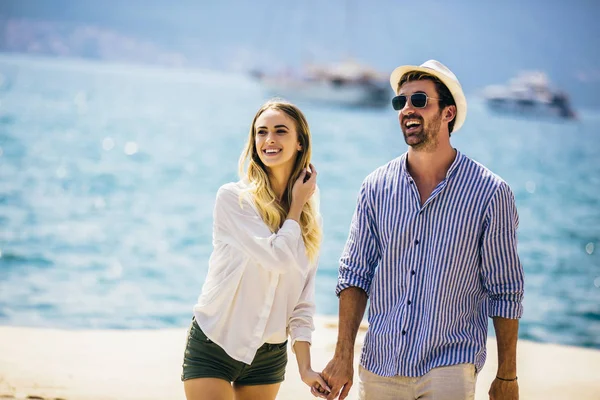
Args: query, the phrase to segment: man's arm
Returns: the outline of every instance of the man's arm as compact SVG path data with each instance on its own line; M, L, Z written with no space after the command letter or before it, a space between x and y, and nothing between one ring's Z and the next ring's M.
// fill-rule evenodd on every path
M517 345L519 321L516 319L510 319L499 317L493 317L494 327L496 335L498 355L498 367L496 377L491 386L489 392L490 400L502 400L506 399L513 400L518 400L519 396L519 390L517 378Z
M518 334L519 320L515 319L510 319L499 317L494 317L493 320L497 343L498 357L498 365L497 376L504 379L509 380L514 379L517 375L517 370L516 359Z
M492 198L486 213L487 226L484 233L481 252L482 260L482 280L489 297L488 306L488 313L493 319L497 339L498 353L498 368L496 378L492 383L489 392L490 400L518 400L519 392L516 367L518 328L518 320L521 316L523 311L522 301L524 290L524 277L522 265L519 259L517 249L517 239L518 217L513 193L506 183L502 183Z
M368 297L363 289L356 287L351 287L344 290L340 293L339 316L339 322L338 339L334 355L344 359L348 359L353 360L355 343L358 329L363 318L366 307Z
M323 371L322 375L332 389L328 399L333 400L341 390L339 399L345 399L352 385L353 373L354 345L359 326L365 311L367 300L375 270L380 258L380 247L377 237L377 228L374 210L371 206L371 193L368 178L364 181L358 196L357 205L354 213L347 242L341 257L336 294L340 297L339 310L339 323L338 340L334 357Z
M323 371L322 374L331 389L330 395L326 399L333 400L341 390L339 399L346 398L353 383L353 379L354 371L353 367L354 359L354 350L357 333L365 311L368 297L366 293L363 289L356 287L349 287L340 292L339 299L339 318L338 339L333 359L329 363Z

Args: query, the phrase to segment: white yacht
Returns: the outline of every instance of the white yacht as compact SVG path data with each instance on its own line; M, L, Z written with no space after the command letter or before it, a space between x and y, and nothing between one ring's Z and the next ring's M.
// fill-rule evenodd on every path
M572 119L576 117L576 114L572 108L570 102L566 93L551 88L547 76L542 72L534 71L520 73L517 77L510 80L507 85L495 85L487 86L483 91L483 95L489 108L494 111L503 113L516 114L524 116L543 117L555 117L567 119Z
M282 97L294 101L306 101L322 103L330 103L344 106L357 107L380 107L389 105L391 98L391 93L388 82L387 77L371 68L355 62L350 61L342 63L329 65L310 65L298 74L290 72L274 75L267 75L256 72L252 73L263 85L270 95Z

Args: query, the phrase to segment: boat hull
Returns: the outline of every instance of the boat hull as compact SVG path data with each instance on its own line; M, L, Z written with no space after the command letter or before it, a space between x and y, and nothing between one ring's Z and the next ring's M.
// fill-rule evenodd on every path
M390 104L390 98L389 90L380 85L368 83L362 84L351 82L346 83L333 81L275 81L264 80L263 83L265 89L270 95L284 98L294 101L304 101L335 104L343 106L356 107L382 107Z
M492 98L486 99L486 103L489 109L493 112L506 115L515 115L523 117L544 118L548 118L571 119L575 118L575 114L570 108L563 105L557 105L550 103L531 100L510 99L502 98Z

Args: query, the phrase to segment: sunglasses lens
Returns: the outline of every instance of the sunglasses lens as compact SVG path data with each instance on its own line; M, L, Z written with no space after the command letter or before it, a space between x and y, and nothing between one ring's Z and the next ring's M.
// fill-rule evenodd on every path
M427 98L426 94L422 93L416 93L411 96L411 102L414 107L419 108L423 108L426 106L427 102Z
M396 110L401 110L405 107L407 99L406 96L402 95L400 95L393 98L392 101L393 108Z

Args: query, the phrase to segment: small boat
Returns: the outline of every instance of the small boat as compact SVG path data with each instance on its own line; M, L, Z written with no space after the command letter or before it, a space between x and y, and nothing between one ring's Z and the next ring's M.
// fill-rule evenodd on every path
M509 81L508 85L491 85L484 88L483 93L487 106L494 112L523 116L540 117L551 117L565 119L572 119L576 118L576 114L571 105L568 97L566 93L551 88L547 77L543 72L535 71L521 73Z
M294 101L306 101L318 103L327 103L353 107L377 107L388 106L391 98L391 93L387 77L371 68L355 62L349 61L343 63L328 65L311 65L307 67L299 74L289 72L277 75L267 75L254 71L253 76L258 79L270 95L282 97Z

